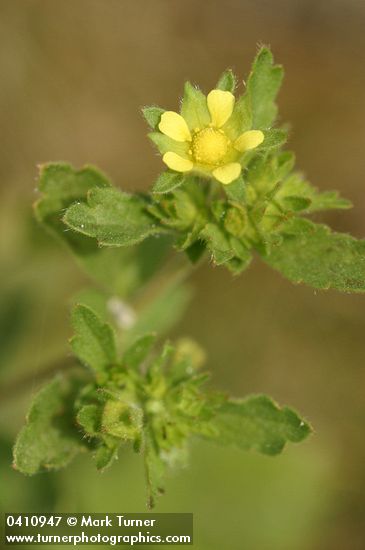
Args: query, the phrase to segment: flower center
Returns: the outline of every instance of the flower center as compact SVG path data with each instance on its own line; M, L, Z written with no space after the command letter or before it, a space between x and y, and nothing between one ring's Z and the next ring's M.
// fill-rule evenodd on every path
M222 130L218 130L213 128L205 128L194 135L192 142L192 153L196 161L203 164L215 165L220 163L227 153L230 143L230 141Z

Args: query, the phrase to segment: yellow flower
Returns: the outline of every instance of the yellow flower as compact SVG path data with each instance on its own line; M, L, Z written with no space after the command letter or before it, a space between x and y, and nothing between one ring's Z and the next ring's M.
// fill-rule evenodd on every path
M242 105L235 102L235 97L231 92L218 89L212 90L206 98L199 90L187 83L181 114L171 111L166 111L161 115L158 127L161 134L157 133L150 134L151 139L157 144L163 156L163 162L172 170L178 172L185 172L196 171L213 177L223 184L229 184L240 176L242 167L241 162L244 153L255 148L263 142L264 136L263 131L251 129L238 133L236 127L240 128L233 119L240 116L240 112L236 112Z

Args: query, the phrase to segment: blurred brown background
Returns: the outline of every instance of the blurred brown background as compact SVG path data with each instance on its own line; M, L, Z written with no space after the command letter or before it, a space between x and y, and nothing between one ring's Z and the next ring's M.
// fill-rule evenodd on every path
M208 92L228 65L244 79L259 43L271 44L276 60L284 65L287 74L279 99L280 121L290 121L292 128L289 146L296 152L298 165L315 185L324 189L337 189L356 204L354 210L322 217L337 229L365 237L364 200L365 146L365 3L358 0L224 0L153 0L0 0L0 186L1 318L0 322L1 380L15 379L19 373L37 372L49 358L65 352L70 295L85 282L66 253L37 229L30 216L38 163L51 160L67 160L78 166L91 162L107 172L116 184L127 190L147 189L161 169L161 161L145 138L146 128L139 107L150 103L176 110L185 79L190 79ZM168 494L156 511L195 511L197 549L300 550L365 550L365 384L365 296L313 291L305 287L295 287L257 261L246 273L235 279L223 269L205 268L194 274L195 296L186 316L174 332L192 335L206 348L216 384L234 393L269 392L276 400L296 406L314 425L316 433L305 445L295 446L276 460L200 445L194 450L191 467L170 481ZM9 446L24 417L32 389L2 408L0 423L3 435L1 508L7 511L46 510L79 511L143 511L144 500L140 466L128 454L114 470L100 478L86 459L80 459L67 471L47 477L24 479L9 469ZM15 318L17 331L10 329Z

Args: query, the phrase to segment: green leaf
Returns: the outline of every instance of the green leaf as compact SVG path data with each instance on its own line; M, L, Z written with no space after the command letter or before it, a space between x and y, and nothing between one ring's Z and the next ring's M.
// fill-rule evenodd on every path
M145 199L137 195L132 195L113 189L93 189L88 196L88 204L77 203L68 208L63 220L70 228L85 235L96 238L101 245L108 246L129 246L140 242L150 235L157 233L158 229L152 218L146 211L147 203Z
M197 128L201 129L209 125L211 119L207 105L206 96L196 87L189 82L185 82L184 95L181 108L181 114L187 123L191 131L193 131Z
M78 199L80 195L84 195L90 189L94 187L104 188L112 186L105 174L92 166L86 166L79 170L75 170L72 166L66 163L49 163L40 166L40 171L38 183L38 188L40 192L49 198L51 197L54 204L58 198L63 207L66 201L70 203ZM53 211L59 209L57 206ZM43 213L42 207L40 212ZM49 204L49 211L51 209Z
M283 68L278 65L273 65L273 56L268 48L262 47L259 51L254 61L247 83L247 94L252 108L253 118L253 128L258 129L269 127L275 120L277 112L277 108L275 100L283 79Z
M41 198L35 203L35 214L39 222L43 223L49 229L58 237L67 241L72 248L76 248L80 245L78 241L75 242L71 233L65 231L65 228L61 221L61 214L72 204L76 201L85 200L88 191L95 188L110 188L111 186L105 175L98 171L94 167L87 166L79 170L75 170L71 165L62 163L51 163L41 166L38 183L38 188L41 194Z
M78 305L73 309L72 316L72 326L75 333L70 343L74 353L82 362L98 373L104 372L107 368L116 363L117 359L116 347L114 334L112 328L107 323L103 323L95 313L89 308L83 305Z
M307 210L309 212L315 212L327 210L340 209L347 209L352 208L352 203L348 200L340 197L338 191L329 191L318 193L315 189L310 198L311 199L311 203Z
M237 84L237 80L235 75L231 69L227 69L229 70L224 71L219 80L215 88L218 89L225 91L230 91L228 92L234 93Z
M149 106L151 107L146 107L142 108L142 112L144 117L149 125L152 129L157 130L161 117L161 116L165 111L165 110L159 107L155 106Z
M299 196L285 196L282 202L284 203L285 210L290 210L295 212L300 211L307 210L310 206L312 201L308 198Z
M280 453L287 442L299 442L306 438L311 431L310 426L299 417L292 409L285 407L281 408L268 397L264 395L258 395L249 397L243 400L228 401L222 405L213 421L216 432L212 437L219 443L223 445L232 445L244 450L254 449L268 455L274 455Z
M339 196L338 191L332 191L320 192L307 181L303 177L300 173L296 172L288 174L284 180L281 187L276 195L275 199L284 205L288 198L293 197L300 197L308 201L307 207L305 209L307 213L326 210L337 209L347 209L352 207L351 202Z
M76 201L85 200L89 190L95 188L107 188L111 185L105 176L94 168L89 166L84 167L80 170L75 170L71 165L62 163L52 163L41 166L38 183L38 188L41 194L41 198L35 203L35 214L38 221L44 225L59 239L67 243L75 253L82 258L91 254L98 248L90 240L81 239L73 233L65 231L65 227L61 220L62 215L67 208Z
M229 260L234 256L234 252L229 241L227 237L220 227L212 223L208 223L204 228L201 233L202 238L206 241L207 247L212 254L213 259L216 265L221 265L225 263Z
M163 194L168 193L176 189L181 186L185 182L185 178L184 174L167 170L167 171L161 173L154 184L153 189L153 193L159 194Z
M32 475L36 473L48 470L54 470L64 467L73 459L76 454L84 449L80 436L75 426L73 414L73 403L79 387L76 381L66 379L58 376L39 391L34 398L28 414L26 424L19 433L14 449L14 464L15 468L25 474Z
M61 220L67 208L76 201L82 202L86 200L87 192L93 188L107 188L111 185L105 176L92 167L86 167L80 170L76 170L68 164L52 163L41 167L39 183L39 189L42 195L35 205L35 214L39 222L60 242L68 247L81 267L94 279L103 284L108 290L124 296L128 295L150 278L165 258L171 244L165 239L151 239L133 248L114 249L110 248L101 248L94 239L73 231L69 231Z
M139 368L150 352L152 347L156 340L156 334L146 334L136 339L132 345L127 349L123 357L123 363L127 369L132 369L134 370Z
M315 288L324 289L332 288L343 291L352 292L365 292L365 240L357 240L349 235L338 233L333 233L327 226L315 224L308 220L298 219L286 225L281 244L276 247L272 247L270 254L263 254L263 258L270 266L279 271L287 278L296 283L305 283Z

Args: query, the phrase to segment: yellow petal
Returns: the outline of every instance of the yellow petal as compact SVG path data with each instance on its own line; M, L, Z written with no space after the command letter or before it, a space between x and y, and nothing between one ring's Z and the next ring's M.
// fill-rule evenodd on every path
M193 167L193 163L189 160L184 158L173 152L168 152L164 154L162 159L165 164L171 169L178 172L185 172L190 171Z
M207 97L207 103L211 118L212 125L219 128L225 124L230 117L233 111L235 100L234 96L231 92L219 90L215 89L210 92Z
M175 140L181 142L187 141L191 141L191 135L188 127L186 122L183 117L179 114L175 112L171 111L167 111L162 114L161 119L159 125L159 129L162 133Z
M241 152L244 152L255 148L259 145L264 141L264 135L262 131L258 130L251 130L245 132L239 136L236 140L234 144L235 149Z
M228 184L238 178L241 172L241 165L238 163L230 163L225 165L214 170L213 174L216 179L223 184Z

